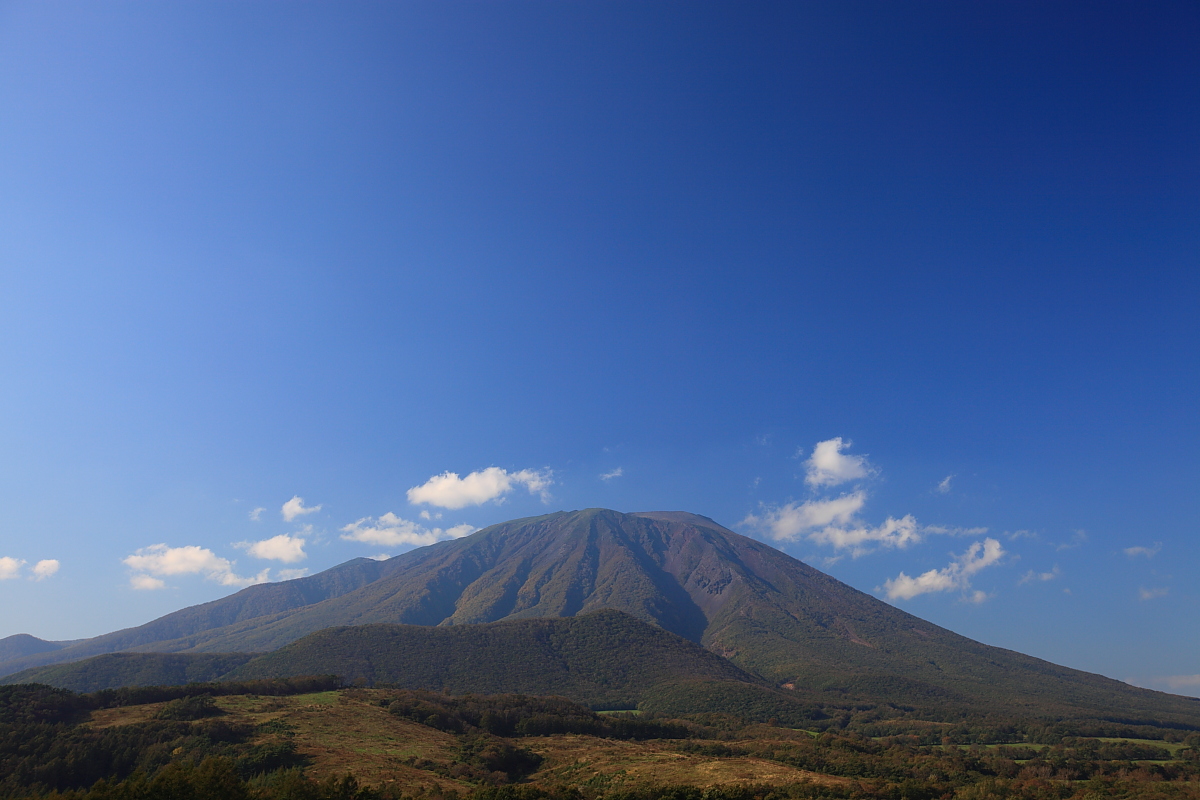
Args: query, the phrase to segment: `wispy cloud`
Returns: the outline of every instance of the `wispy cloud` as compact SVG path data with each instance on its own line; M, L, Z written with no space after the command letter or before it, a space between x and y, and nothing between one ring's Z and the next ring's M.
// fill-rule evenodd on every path
M1158 554L1162 548L1162 542L1155 542L1154 547L1136 546L1125 548L1123 552L1130 558L1142 556L1148 558L1152 558Z
M17 578L22 568L27 563L23 560L10 557L0 557L0 580L9 580Z
M1200 674L1187 675L1165 676L1161 680L1172 689L1180 689L1200 687Z
M490 467L483 470L470 473L464 477L449 471L432 477L424 484L410 488L407 492L408 501L414 505L423 504L454 510L471 505L479 505L491 501L499 502L517 486L524 486L531 494L539 495L544 503L549 501L549 488L553 483L551 470L510 472L498 467Z
M303 577L307 575L309 571L307 568L296 568L292 569L282 569L277 571L276 580L282 581L291 580Z
M619 477L623 475L623 467L616 467L616 468L599 476L601 480L606 482Z
M1006 554L997 539L988 538L980 542L975 542L967 551L956 557L946 568L930 570L916 577L911 577L902 571L896 578L885 581L884 588L887 597L892 600L901 599L906 600L927 593L954 591L964 591L964 599L973 602L981 602L988 597L986 593L979 591L968 593L971 587L971 577L983 569L995 564Z
M1069 541L1056 545L1056 551L1062 551L1072 549L1082 546L1086 542L1088 538L1086 531L1080 529L1075 531Z
M270 538L254 542L241 542L234 546L245 550L250 555L256 558L267 560L276 560L285 563L293 563L304 560L307 556L304 549L307 539L286 534L281 534Z
M45 559L37 562L32 569L34 580L43 580L53 576L59 571L61 565L59 561L55 559Z
M1169 592L1169 587L1153 587L1149 588L1141 587L1139 590L1139 597L1142 601L1146 601L1167 595Z
M249 519L253 521L261 521L262 514L266 511L266 507L258 507L251 510L248 514Z
M449 539L461 538L477 530L472 525L464 524L445 529L439 528L427 528L414 521L406 520L389 512L375 519L369 517L363 518L342 528L341 539L365 543L378 546L399 546L406 545L423 546Z
M165 587L162 577L197 574L202 575L207 579L228 586L245 586L268 581L269 570L264 570L254 577L242 577L233 572L233 562L215 555L211 550L197 546L170 547L161 543L140 549L123 559L123 563L136 573L131 578L131 586L136 589L156 589Z
M955 476L952 474L947 476L941 481L940 481L936 487L936 492L943 494L947 494L951 489L951 484L952 480Z
M323 506L319 504L312 507L305 507L303 497L295 496L281 506L281 515L285 522L290 522L300 516L315 513L320 511Z
M837 437L816 443L810 458L805 461L806 473L805 482L814 487L833 486L868 477L876 471L869 463L866 456L845 455L841 451L851 446L850 442Z
M1037 572L1031 569L1022 575L1018 582L1021 585L1035 581L1044 582L1052 580L1058 577L1061 573L1060 568L1056 564L1050 572Z

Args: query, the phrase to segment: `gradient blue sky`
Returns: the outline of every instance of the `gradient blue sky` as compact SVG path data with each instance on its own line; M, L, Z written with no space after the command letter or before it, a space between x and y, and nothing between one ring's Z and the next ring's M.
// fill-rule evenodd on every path
M865 591L978 640L1150 686L1200 694L1200 423L1200 50L1200 8L1194 3L1038 3L546 3L2 2L0 13L0 632L64 639L96 635L232 592L244 580L313 571L519 516L586 507L692 510L774 544Z

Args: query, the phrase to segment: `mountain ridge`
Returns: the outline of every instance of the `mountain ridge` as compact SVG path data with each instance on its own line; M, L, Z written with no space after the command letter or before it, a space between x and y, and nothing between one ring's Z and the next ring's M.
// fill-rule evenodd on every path
M766 544L735 533L705 517L685 512L620 513L603 508L543 515L500 523L462 538L420 548L372 566L353 561L305 580L319 579L310 595L282 589L270 596L287 606L281 609L247 589L223 601L183 610L122 634L143 637L125 649L191 652L271 651L326 627L379 623L448 626L540 617L570 617L610 607L700 644L769 683L870 702L905 702L945 716L960 707L982 712L999 709L1071 715L1120 714L1200 725L1200 702L1146 690L968 639L867 595ZM90 642L20 660L63 660L98 644ZM186 631L173 639L147 639L161 631ZM232 621L204 629L198 614L213 622ZM338 569L346 572L339 580L323 577Z

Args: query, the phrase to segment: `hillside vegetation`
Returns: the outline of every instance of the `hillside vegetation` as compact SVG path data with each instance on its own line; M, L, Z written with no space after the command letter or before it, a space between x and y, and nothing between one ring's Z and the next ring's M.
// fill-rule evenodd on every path
M1160 731L1155 740L1081 735L1087 732L1008 723L1008 729L907 723L904 732L881 735L853 729L815 732L745 722L725 714L672 718L660 714L600 715L569 700L521 695L464 695L391 689L320 690L321 679L230 686L231 694L212 694L214 686L152 688L85 695L31 685L0 688L0 797L70 797L74 800L385 800L804 800L949 800L1088 800L1115 797L1131 800L1199 800L1200 735Z

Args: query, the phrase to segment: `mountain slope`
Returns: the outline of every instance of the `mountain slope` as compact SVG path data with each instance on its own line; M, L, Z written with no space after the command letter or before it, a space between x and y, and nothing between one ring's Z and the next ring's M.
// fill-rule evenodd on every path
M255 656L248 653L208 654L111 653L71 663L32 668L0 678L0 684L41 683L82 693L114 688L141 686L178 685L216 681Z
M325 599L154 642L145 641L146 625L136 648L178 652L268 651L327 627L379 623L444 626L539 617L569 617L604 608L619 610L700 644L775 685L822 693L830 699L902 704L945 719L966 711L1157 720L1200 727L1200 701L1141 689L973 641L922 620L852 588L763 543L739 535L706 518L684 513L623 514L601 509L551 514L495 525L464 538L414 550L383 563L376 579Z
M16 634L0 639L0 663L13 659L59 650L72 643L64 642L47 641L27 634Z
M360 557L313 576L282 582L251 586L225 598L180 610L139 626L88 639L65 643L43 642L30 636L26 638L54 647L35 648L22 639L23 649L12 648L8 657L0 658L0 676L43 665L75 661L95 655L129 650L178 651L189 649L188 637L202 637L209 631L246 625L252 628L263 621L302 607L319 603L352 591L372 582L389 573L387 563ZM19 635L0 640L1 645L26 635ZM184 642L180 645L164 646L164 642ZM0 657L7 654L0 649Z
M611 609L575 617L526 619L487 624L437 627L387 624L327 628L253 660L234 670L228 679L274 678L311 674L339 674L345 679L390 684L402 688L444 690L454 693L516 693L563 696L600 707L632 708L656 685L699 679L753 684L757 681L727 660L673 634Z

